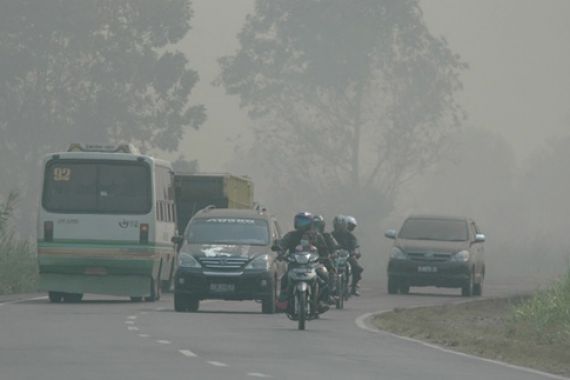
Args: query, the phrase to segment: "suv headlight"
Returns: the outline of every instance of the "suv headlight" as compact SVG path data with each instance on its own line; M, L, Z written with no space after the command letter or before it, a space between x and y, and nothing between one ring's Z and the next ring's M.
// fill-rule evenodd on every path
M201 266L197 259L192 255L189 253L184 252L180 252L178 258L178 264L180 267L191 268L201 268Z
M468 250L464 250L455 254L451 257L451 261L458 262L465 262L469 261L470 257L470 253Z
M391 252L390 257L392 259L403 260L407 259L407 255L399 248L397 247L393 247Z
M269 257L266 253L265 255L262 255L258 256L251 261L245 268L245 269L264 270L269 270Z

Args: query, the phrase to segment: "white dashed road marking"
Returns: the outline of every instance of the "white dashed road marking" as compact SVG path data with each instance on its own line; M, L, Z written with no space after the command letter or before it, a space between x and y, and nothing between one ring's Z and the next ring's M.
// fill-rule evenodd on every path
M180 353L187 357L197 357L197 355L191 351L189 350L179 350Z
M136 323L134 321L128 320L124 322L126 323L124 324L133 325Z
M269 378L272 376L261 373L253 372L251 372L247 374L248 376L260 378Z
M128 330L131 331L138 331L139 329L138 327L134 326L128 326Z
M173 343L171 341L165 340L157 340L156 342L160 344L165 344L165 345Z
M221 362L213 361L208 361L208 363L214 366L219 367L227 367L227 364Z
M147 334L138 334L139 337L143 338L147 338L150 336Z

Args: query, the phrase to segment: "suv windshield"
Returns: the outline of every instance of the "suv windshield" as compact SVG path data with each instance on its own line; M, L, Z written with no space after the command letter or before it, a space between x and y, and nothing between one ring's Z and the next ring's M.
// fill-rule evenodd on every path
M468 240L468 229L467 224L464 220L441 219L434 219L423 218L419 219L407 219L398 235L399 239L420 240L451 241L464 241Z
M54 160L46 165L43 196L43 205L45 209L52 212L71 213L119 214L141 214L148 213L151 208L150 171L148 165L144 162L88 160Z
M201 218L192 221L188 227L186 237L189 243L196 244L222 244L267 245L269 242L269 229L267 221L262 219L240 218Z

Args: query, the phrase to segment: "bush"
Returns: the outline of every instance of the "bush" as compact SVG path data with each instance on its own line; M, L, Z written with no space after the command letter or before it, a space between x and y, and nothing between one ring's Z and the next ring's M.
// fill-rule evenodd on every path
M20 239L16 235L9 223L17 197L16 193L10 193L4 202L0 204L0 294L5 294L25 292L35 290L37 282L37 261L35 251L33 246L29 241Z
M548 289L537 293L532 297L526 301L514 307L513 320L514 330L520 332L525 331L536 335L539 342L546 343L563 340L564 341L570 339L570 269L568 273L559 279Z

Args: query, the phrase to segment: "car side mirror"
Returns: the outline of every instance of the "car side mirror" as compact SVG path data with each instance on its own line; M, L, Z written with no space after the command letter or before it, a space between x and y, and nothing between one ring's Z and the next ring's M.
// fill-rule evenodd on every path
M397 235L397 231L394 229L389 229L385 231L385 237L389 239L396 239Z
M486 238L487 237L483 234L476 234L475 237L475 242L477 243L481 242L485 242Z
M275 240L273 243L272 247L271 245L271 250L274 252L280 252L282 250L280 244L280 240Z

